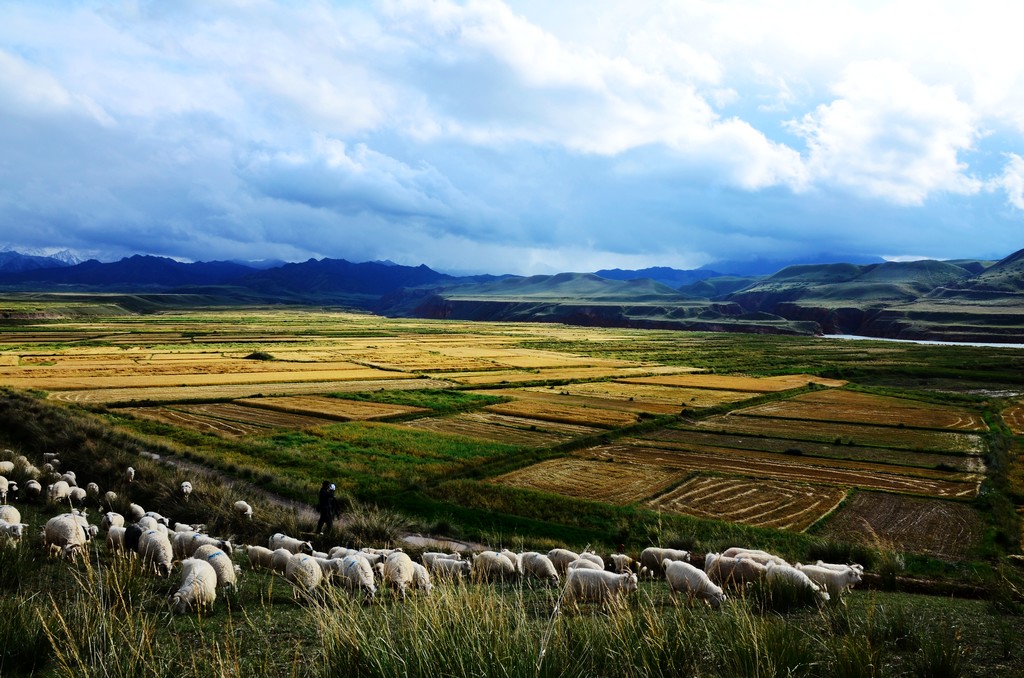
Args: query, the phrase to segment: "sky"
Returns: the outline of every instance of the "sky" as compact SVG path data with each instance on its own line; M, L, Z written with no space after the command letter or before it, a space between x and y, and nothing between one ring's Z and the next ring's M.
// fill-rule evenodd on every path
M67 248L82 257L113 260L139 252L187 261L333 258L392 261L450 272L531 274L656 266L694 268L725 260L791 260L831 253L847 257L1000 259L1024 244L1024 3L1009 1L633 0L383 0L379 2L275 2L271 0L0 1L0 247L37 253Z

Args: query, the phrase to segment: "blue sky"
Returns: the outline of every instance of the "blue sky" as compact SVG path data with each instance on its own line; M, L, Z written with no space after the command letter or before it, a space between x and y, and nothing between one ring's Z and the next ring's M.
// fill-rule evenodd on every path
M0 35L0 245L23 251L63 249L106 260L138 252L189 260L345 258L356 261L384 259L448 271L528 274L662 265L691 268L722 260L791 259L823 252L892 258L1000 258L1024 246L1024 44L1017 35L1024 13L1019 2L634 1L393 0L371 3L195 0L176 2L4 2Z

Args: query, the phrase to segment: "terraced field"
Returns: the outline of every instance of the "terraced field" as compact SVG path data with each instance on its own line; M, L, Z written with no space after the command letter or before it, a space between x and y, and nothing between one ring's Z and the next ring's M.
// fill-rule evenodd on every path
M545 461L492 479L492 482L523 488L617 504L626 504L652 496L679 479L684 474L658 466L611 464L579 458L569 457Z
M678 414L681 407L708 407L745 400L755 395L750 392L666 386L633 383L629 380L623 381L606 381L574 383L556 387L559 392L572 396L646 404L650 408L660 406L665 413Z
M766 377L757 377L705 374L681 374L674 375L621 379L624 383L647 384L704 389L716 389L757 393L778 392L806 386L810 383L831 387L839 387L845 385L845 381L825 378L803 374Z
M707 518L725 520L758 526L800 531L805 529L837 506L847 494L845 489L833 486L778 482L727 477L710 476L699 474L666 493L646 502L651 508Z
M487 406L485 410L499 414L548 421L602 428L619 428L635 424L639 417L633 413L577 405L559 404L551 402L540 402L529 400L514 400L509 402Z
M789 399L772 402L740 410L741 414L748 416L777 417L800 420L836 422L966 431L987 431L988 427L979 413L960 408L843 390L831 390L806 393Z
M231 421L196 413L177 410L165 407L126 407L113 410L114 412L126 414L136 418L145 419L186 429L228 438L238 438L270 432L268 427L248 422Z
M354 421L377 420L413 414L426 414L431 411L425 408L391 404L350 400L319 396L297 396L239 399L234 402L252 407L283 412L316 416L343 421Z
M602 429L485 412L471 412L452 416L423 418L395 425L397 426L499 442L528 447L542 447L562 443L574 438L599 433Z
M569 405L625 412L663 415L678 414L679 406L642 400L632 400L594 395L578 395L581 391L574 387L592 385L585 383L558 386L499 389L481 389L474 391L482 394L498 396L541 403L550 403L558 405ZM610 382L599 382L602 387Z
M1001 414L1004 421L1014 434L1019 435L1024 435L1024 403L1017 403L1004 410Z

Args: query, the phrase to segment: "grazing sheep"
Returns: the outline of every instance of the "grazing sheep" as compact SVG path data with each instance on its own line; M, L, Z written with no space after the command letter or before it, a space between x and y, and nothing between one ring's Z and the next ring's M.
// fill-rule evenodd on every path
M586 560L598 566L598 569L606 569L604 560L597 554L591 551L585 551L580 554L580 559Z
M154 511L148 511L144 513L144 517L148 517L153 519L159 524L165 527L168 527L171 521L166 517Z
M146 510L142 506L135 503L130 503L129 505L127 517L131 522L137 522L146 515Z
M288 563L294 554L290 551L280 547L272 552L271 561L271 569L275 572L282 575L286 573Z
M637 575L632 573L616 574L602 570L580 569L568 569L566 577L566 586L563 599L565 605L571 608L576 608L578 602L585 601L599 602L605 605L618 603L626 595L637 590L638 586Z
M236 513L241 516L251 520L253 515L253 510L250 504L244 501L240 500L233 503L233 508Z
M331 559L324 557L323 558L314 553L312 556L320 567L322 572L324 584L334 584L336 579L342 578L343 565L341 560L337 559Z
M47 486L47 499L49 503L55 504L60 502L69 500L70 486L66 481L58 481Z
M545 581L548 581L555 584L559 581L559 575L554 565L551 560L547 555L531 551L521 553L521 561L524 573Z
M25 482L25 487L24 489L26 501L33 501L42 494L42 487L38 480L30 479Z
M125 469L124 474L124 481L129 484L133 483L135 478L136 472L133 467L130 466Z
M710 604L713 609L718 610L726 597L722 589L711 581L705 572L683 561L676 561L665 559L662 564L670 594L674 597L675 593L681 591L686 592L688 599L699 598Z
M378 555L386 558L394 553L403 551L403 548L384 548L384 549L368 547L365 547L360 550L362 553Z
M359 555L362 553L355 549L351 549L340 546L333 546L328 553L328 557L332 559L342 559L351 555Z
M634 571L636 568L636 562L628 554L616 553L609 556L611 563L610 570L617 573L622 573Z
M730 557L737 557L741 555L764 565L771 563L778 565L788 565L789 563L780 557L762 550L756 549L748 549L740 547L731 547L722 553L723 556Z
M461 555L457 553L429 552L424 552L420 558L423 565L429 568L434 561L439 559L459 561L461 560Z
M50 555L60 555L66 558L75 559L78 553L84 553L86 544L91 538L87 528L76 514L65 513L54 517L48 520L44 527L44 546L48 548Z
M44 463L52 463L57 460L59 455L56 453L50 453L44 452L42 456Z
M23 523L10 523L4 520L0 519L0 543L7 542L14 546L20 540L29 524Z
M110 525L107 530L106 543L108 550L112 555L125 554L126 552L125 540L126 528L122 526Z
M177 522L175 522L172 528L172 532L194 532L203 533L205 530L205 525L199 524L188 524Z
M0 474L7 476L13 474L15 469L15 466L13 462L8 460L0 461Z
M848 569L853 569L863 574L864 572L864 566L856 563L848 564L841 564L829 563L819 560L815 562L815 566L830 569L841 572L843 572Z
M12 524L19 523L21 522L21 516L20 512L16 507L9 505L0 506L0 519Z
M9 479L8 484L8 500L12 501L18 501L20 497L19 496L19 486L17 482Z
M254 545L246 545L245 550L251 566L254 569L265 569L269 570L273 569L272 564L274 552L265 547Z
M285 578L293 584L296 592L300 590L311 592L320 584L323 578L323 574L320 566L312 556L303 553L291 554L285 569Z
M66 482L70 487L77 487L77 479L76 474L72 471L68 471L60 476L59 480Z
M118 496L115 492L111 491L106 491L103 496L103 501L108 508L112 508L114 503L118 500Z
M275 550L279 548L284 548L295 554L302 553L310 556L313 552L313 547L310 541L302 541L286 535L282 533L276 533L269 538L268 546L271 550Z
M861 581L862 572L847 565L845 571L822 566L812 565L802 565L798 563L795 567L806 575L812 581L820 586L833 598L839 599L841 595Z
M400 598L405 599L407 587L414 584L414 575L415 571L414 564L409 556L403 552L397 551L387 556L383 562L382 579L396 589Z
M138 547L138 553L141 561L152 564L159 576L169 576L171 570L174 557L172 545L166 532L153 529L144 531L139 538Z
M423 565L414 562L412 563L413 571L413 580L412 584L415 589L424 591L425 594L429 595L432 589L432 586L429 573Z
M6 503L7 499L7 495L9 490L9 482L7 478L1 475L0 476L0 503Z
M769 581L777 581L775 580L787 581L795 586L809 589L813 591L820 605L830 600L830 594L809 578L806 573L787 564L783 565L779 565L771 561L767 566L766 577Z
M520 555L508 549L504 549L498 553L509 559L513 563L514 571L517 576L523 573Z
M469 576L471 568L471 562L466 560L458 560L450 558L435 558L428 561L427 569L435 578L444 580L457 579Z
M145 530L160 530L162 527L165 532L166 528L156 521L156 519L150 516L143 516L140 520L134 523Z
M213 567L217 576L217 586L221 588L228 588L235 592L237 588L237 577L240 573L240 569L232 562L230 557L222 550L212 545L207 544L199 547L193 554L193 558L208 561Z
M112 527L125 527L125 519L121 514L111 511L103 513L100 524L102 528L108 530Z
M689 562L689 552L684 550L672 549L656 547L647 547L640 554L641 573L649 573L650 576L664 576L664 569L662 563L666 560Z
M367 559L358 555L348 555L341 560L342 566L342 577L347 587L351 590L363 589L365 599L373 599L376 593L376 587L372 567Z
M178 558L191 557L199 547L205 545L212 545L226 552L229 556L233 554L233 545L227 540L222 540L197 532L173 532L171 538Z
M84 507L87 496L87 491L83 488L75 486L69 489L68 497L70 505L77 508L80 508Z
M596 563L587 559L581 558L569 564L567 570L580 569L605 570Z
M137 553L141 536L146 531L138 525L133 523L126 526L124 539L125 549Z
M174 612L178 614L186 613L190 609L202 610L212 606L216 599L217 575L212 565L204 560L189 558L182 562L182 582L177 592L171 595L168 600Z
M497 552L488 550L473 556L471 567L471 577L475 582L498 581L512 581L515 577L515 566L511 560Z
M763 579L766 573L766 566L744 556L734 557L725 556L714 553L707 553L705 559L705 571L713 581L723 584L738 585Z
M183 481L180 485L179 489L181 494L186 502L188 501L193 490L192 482L188 481Z
M561 575L565 574L569 564L579 559L581 555L571 550L560 548L556 548L549 551L547 555L555 567L557 572Z
M100 496L100 489L97 483L93 482L89 482L85 487L85 489L89 497L91 497L94 501L98 503Z

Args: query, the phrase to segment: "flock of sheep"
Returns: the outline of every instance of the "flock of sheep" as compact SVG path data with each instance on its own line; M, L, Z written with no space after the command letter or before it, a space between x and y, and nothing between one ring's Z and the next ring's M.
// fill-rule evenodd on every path
M524 577L564 587L558 604L573 608L580 602L614 603L637 589L640 577L664 578L673 597L680 593L718 608L726 598L725 589L763 580L780 580L811 591L820 604L837 598L861 580L863 568L856 564L793 565L766 551L738 547L706 555L701 568L693 565L688 551L655 547L645 548L636 560L624 553L611 554L607 560L595 553L556 548L546 553L484 550L473 554L425 552L418 563L400 549L332 547L328 552L315 551L311 543L278 532L270 537L267 547L247 544L244 548L251 567L276 572L292 584L297 594L313 594L323 584L343 585L371 600L382 583L404 600L411 589L430 594L433 582L466 579L477 582L509 581ZM10 500L36 501L44 492L39 480L50 481L45 492L47 503L68 505L69 511L49 519L42 530L43 544L52 556L73 559L87 555L88 543L105 529L108 552L115 556L134 555L164 578L180 563L180 587L167 600L177 614L211 607L219 590L235 590L242 569L231 560L237 551L230 541L205 534L204 526L178 523L131 502L126 516L106 509L98 526L90 523L84 507L87 497L109 508L117 498L113 491L102 495L94 482L79 489L74 472L59 473L59 460L48 454L39 470L25 458L4 450L11 459L0 461L0 541L18 542L28 527ZM253 508L245 501L236 501L232 508L240 516L252 519ZM23 492L6 477L16 470L27 479ZM186 502L193 491L192 484L185 480L177 490ZM130 467L124 470L124 483L131 485L136 472Z

